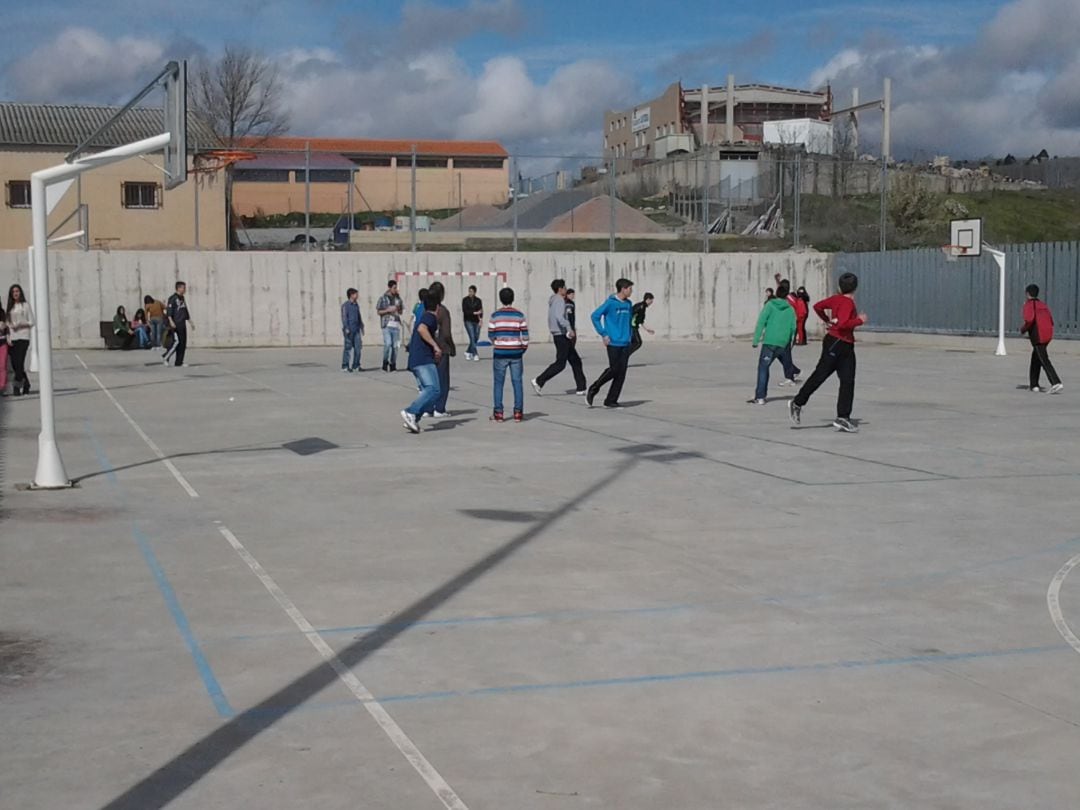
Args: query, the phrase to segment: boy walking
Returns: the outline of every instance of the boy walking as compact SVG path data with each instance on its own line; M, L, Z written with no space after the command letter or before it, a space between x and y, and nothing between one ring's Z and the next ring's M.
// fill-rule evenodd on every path
M482 300L476 294L477 290L476 286L469 286L468 294L462 301L463 322L469 341L465 354L465 360L479 361L478 350L478 343L480 335L483 312Z
M512 288L504 287L499 291L499 300L503 306L492 314L488 327L488 335L493 347L493 421L504 422L503 397L506 373L509 369L514 399L513 418L516 423L523 420L523 356L528 347L529 339L528 326L524 314L512 306L515 296Z
M424 413L431 410L440 393L439 377L437 365L442 358L442 351L435 338L437 327L437 321L435 313L439 303L437 298L424 293L422 299L424 310L410 338L408 368L414 374L419 390L418 396L401 414L404 427L412 433L420 433L420 421Z
M1032 284L1026 287L1027 298L1023 310L1023 322L1019 333L1028 335L1033 348L1029 370L1029 389L1034 392L1041 392L1040 381L1041 372L1044 368L1050 385L1050 394L1058 394L1063 390L1063 386L1048 356L1047 348L1053 337L1054 321L1049 307L1038 298L1040 291L1038 285Z
M175 341L174 348L167 352L164 361L165 366L169 364L169 356L175 352L174 367L183 367L187 343L187 329L189 322L194 329L186 302L186 282L178 281L175 286L175 293L168 299L167 308L167 314L170 326L175 334Z
M815 312L829 327L823 342L821 357L814 372L789 404L790 419L796 425L801 424L801 411L812 395L835 371L838 375L840 387L837 405L837 417L832 424L838 431L854 433L859 429L850 419L853 402L856 367L854 330L868 321L866 313L858 313L853 297L858 285L858 277L852 273L843 273L838 280L839 293L816 303L813 308Z
M632 306L628 300L633 292L633 282L622 277L616 283L616 292L591 314L591 318L594 328L603 340L607 350L609 366L589 388L586 397L589 408L593 407L593 402L602 387L610 381L611 386L604 401L605 408L622 409L618 401L624 383L631 351L631 324Z
M755 329L752 346L756 348L761 343L755 394L751 403L757 405L766 405L770 369L772 362L779 357L783 364L785 359L790 362L790 346L795 337L796 327L796 313L787 299L787 289L783 282L779 287L776 297L767 301L762 310Z
M631 323L632 334L631 337L631 355L641 348L643 342L640 333L642 328L651 335L655 334L654 330L644 326L648 308L654 301L654 295L650 292L646 292L642 301L632 306Z
M553 338L557 358L536 378L532 379L531 384L536 394L541 395L543 386L551 379L561 373L569 361L575 381L575 389L578 395L584 393L587 383L582 367L582 361L575 348L576 334L573 326L567 316L567 288L564 279L556 279L550 284L553 294L549 299L548 312L548 328Z
M358 303L358 291L354 288L349 288L346 293L347 297L341 308L341 318L344 341L344 346L342 358L342 370L350 373L360 371L361 352L364 327ZM350 352L352 356L350 366Z

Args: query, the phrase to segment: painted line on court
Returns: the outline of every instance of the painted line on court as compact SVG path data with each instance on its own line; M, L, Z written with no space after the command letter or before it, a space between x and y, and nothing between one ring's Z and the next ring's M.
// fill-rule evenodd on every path
M1067 651L1067 647L1060 645L1006 649L863 659L854 659L804 664L789 664L658 674L541 683L504 685L463 690L449 690L380 696L378 700L384 703L411 702L587 689L765 676L863 670L920 665L962 662L1022 656L1028 656Z
M130 415L118 401L95 373L91 371L80 355L76 353L75 357L85 370L140 437L161 461L191 498L198 498L199 494L161 450Z
M370 691L340 659L319 633L255 558L226 526L217 521L219 531L256 576L274 599L353 695L357 699L448 810L468 810L466 805Z
M1080 554L1077 554L1062 566L1051 581L1047 593L1047 603L1051 617L1056 629L1062 637L1076 652L1080 653L1080 639L1073 632L1064 618L1060 604L1060 590L1070 572L1080 564Z
M234 717L234 711L212 669L207 658L193 632L186 614L145 533L133 524L132 529L133 536L160 592L167 609L193 660L200 678L216 710L222 718ZM111 463L92 428L91 420L85 419L85 427L92 449L111 486L123 489Z

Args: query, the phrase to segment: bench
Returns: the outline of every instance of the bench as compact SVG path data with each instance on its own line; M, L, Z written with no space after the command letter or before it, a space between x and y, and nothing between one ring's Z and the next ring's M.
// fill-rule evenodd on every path
M130 349L135 336L118 335L114 334L112 321L99 321L100 336L104 340L106 349Z

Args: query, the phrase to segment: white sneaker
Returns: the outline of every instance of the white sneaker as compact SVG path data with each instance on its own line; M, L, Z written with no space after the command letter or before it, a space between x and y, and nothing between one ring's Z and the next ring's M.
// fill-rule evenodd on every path
M1034 386L1029 389L1031 392L1038 393L1043 393L1044 389L1038 386Z
M475 359L475 355L474 355L470 353L466 353L465 356L465 360L467 361L471 361Z
M779 387L791 386L796 385L795 380L783 379L777 383Z
M417 434L421 432L420 427L415 416L406 410L402 410L400 413L403 420L403 426L412 433Z
M583 389L575 392L576 397L577 396L585 396L587 393L587 389Z
M1061 382L1052 386L1049 391L1050 394L1057 394L1061 392L1064 386Z
M168 359L164 359L163 361L163 365L167 367L169 366L169 361Z
M748 400L749 404L760 405L765 405L767 401L763 398L754 398L756 399Z
M434 419L435 418L445 418L451 416L450 412L444 412L434 411L432 415Z
M531 380L531 385L535 392L537 396L542 396L542 389L535 378Z

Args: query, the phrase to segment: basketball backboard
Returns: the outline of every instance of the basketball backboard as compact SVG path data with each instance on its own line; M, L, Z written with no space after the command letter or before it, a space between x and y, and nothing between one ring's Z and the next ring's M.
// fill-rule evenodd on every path
M969 258L981 256L983 242L982 229L983 223L982 219L959 219L951 221L950 240L948 248L951 253L952 257L958 257Z
M187 61L171 61L166 68L165 87L166 95L164 113L164 128L172 137L164 150L165 189L175 188L186 181L188 168L187 155Z

